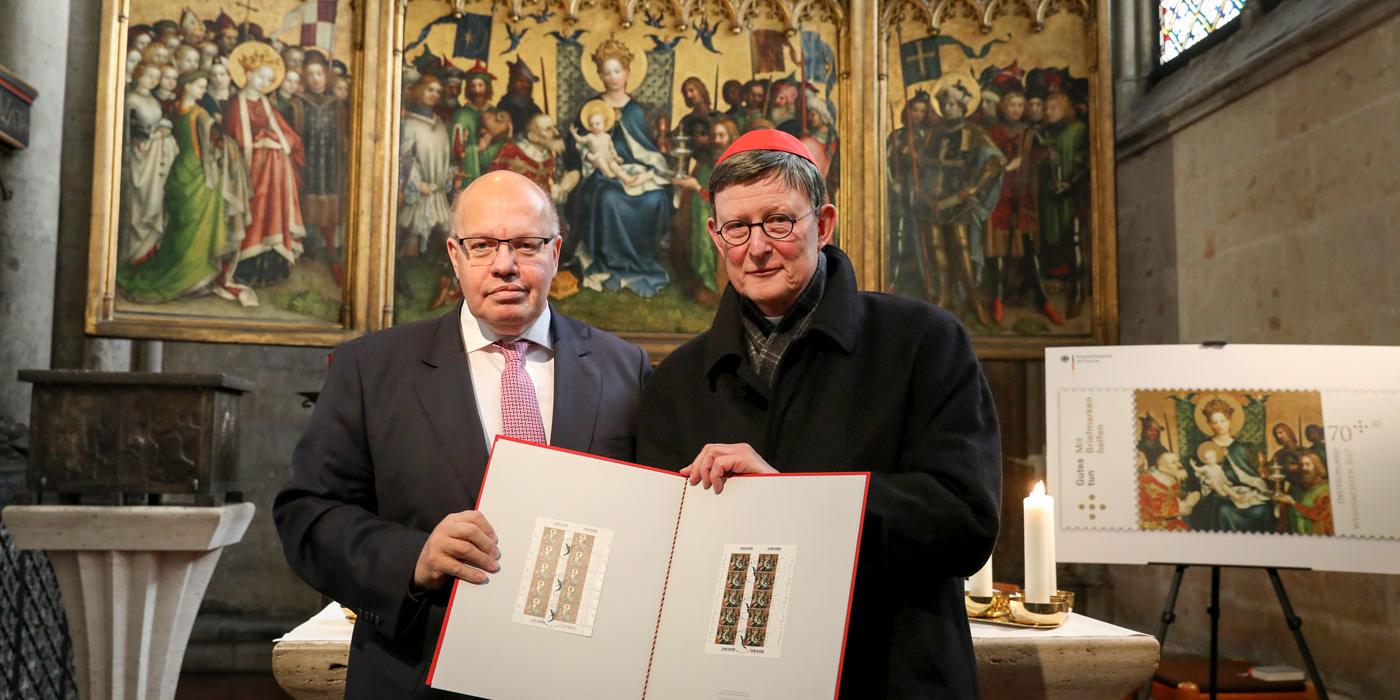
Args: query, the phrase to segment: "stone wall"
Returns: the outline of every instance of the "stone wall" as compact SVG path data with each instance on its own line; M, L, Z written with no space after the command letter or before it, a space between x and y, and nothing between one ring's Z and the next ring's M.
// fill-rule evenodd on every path
M1251 92L1234 96L1224 107L1118 162L1121 340L1125 344L1218 340L1252 343L1400 345L1400 230L1400 17L1392 16ZM1376 661L1400 658L1400 636L1392 627L1400 615L1400 577L1289 571L1282 576L1324 679L1331 689L1359 697L1400 697L1400 681L1392 665ZM1302 667L1303 663L1263 570L1225 569L1222 578L1221 653ZM1172 575L1167 567L1112 566L1110 620L1154 634ZM1207 568L1188 569L1167 648L1168 653L1207 653L1209 577Z
M55 59L53 47L63 47L67 33L68 1L25 0L0 12L0 62L39 91L30 113L30 139L28 149L8 153L0 146L0 182L6 192L0 196L0 339L0 418L28 424L30 387L14 382L17 370L48 367L50 355L51 300L55 282L55 262L60 190L60 164L63 153L62 131L56 126L63 122L66 71L64 61ZM30 37L45 36L45 41L30 41Z
M286 564L272 518L272 500L290 475L291 454L311 415L297 391L320 391L325 375L328 349L165 342L163 356L164 372L225 372L256 381L256 390L244 396L240 409L241 435L238 483L248 501L258 508L242 542L225 550L209 586L192 634L184 668L193 671L269 671L271 660L271 642L324 606L320 595L304 583Z

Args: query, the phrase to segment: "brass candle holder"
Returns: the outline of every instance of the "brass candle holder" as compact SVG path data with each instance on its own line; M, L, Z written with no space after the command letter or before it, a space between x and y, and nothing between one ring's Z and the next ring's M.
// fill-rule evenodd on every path
M1036 603L1025 601L1023 593L1011 593L1007 618L1008 622L1022 626L1040 628L1052 628L1062 626L1073 608L1074 596L1072 592L1060 590L1051 596L1049 603Z
M1005 592L998 590L993 590L991 596L976 596L969 592L965 592L965 609L969 618L984 619L995 619L1007 616L1009 609L1009 595Z

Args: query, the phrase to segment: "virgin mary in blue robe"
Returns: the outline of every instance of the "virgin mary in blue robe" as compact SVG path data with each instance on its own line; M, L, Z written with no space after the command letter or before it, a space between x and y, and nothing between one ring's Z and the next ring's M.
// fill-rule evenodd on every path
M573 138L565 155L567 168L583 170L583 179L570 195L568 207L572 241L567 241L566 265L574 268L583 287L599 291L629 289L643 297L651 297L667 285L669 277L659 260L658 245L670 229L672 212L668 165L650 133L645 114L640 104L629 97L620 109L613 103L615 118L610 130L613 145L626 173L637 178L634 184L626 184L586 165ZM618 80L608 72L620 72L621 84L625 86L627 66L631 61L610 56L600 61L594 57L606 86ZM584 124L576 118L573 133L586 133ZM597 97L606 102L607 92Z

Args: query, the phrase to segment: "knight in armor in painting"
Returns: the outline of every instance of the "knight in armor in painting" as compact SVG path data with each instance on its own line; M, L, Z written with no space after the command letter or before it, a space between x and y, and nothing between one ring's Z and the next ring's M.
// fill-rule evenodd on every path
M1001 151L981 127L966 121L967 111L972 95L959 81L943 85L935 96L942 116L940 127L933 135L931 149L937 164L937 175L931 186L933 211L928 229L929 247L934 257L939 283L939 305L951 309L956 303L955 290L960 285L965 304L984 327L994 325L980 297L974 269L972 242L982 236L990 212L1000 194L1005 158Z

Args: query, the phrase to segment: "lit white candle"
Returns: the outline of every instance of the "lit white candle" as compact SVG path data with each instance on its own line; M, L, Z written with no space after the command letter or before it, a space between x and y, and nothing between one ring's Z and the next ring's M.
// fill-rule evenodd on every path
M1036 484L1031 494L1023 500L1024 527L1025 601L1032 603L1049 603L1056 589L1054 537L1054 508L1053 499L1046 495L1043 481Z
M989 556L983 567L974 574L970 580L969 592L972 596L981 597L991 597L993 594L993 570L992 557Z

